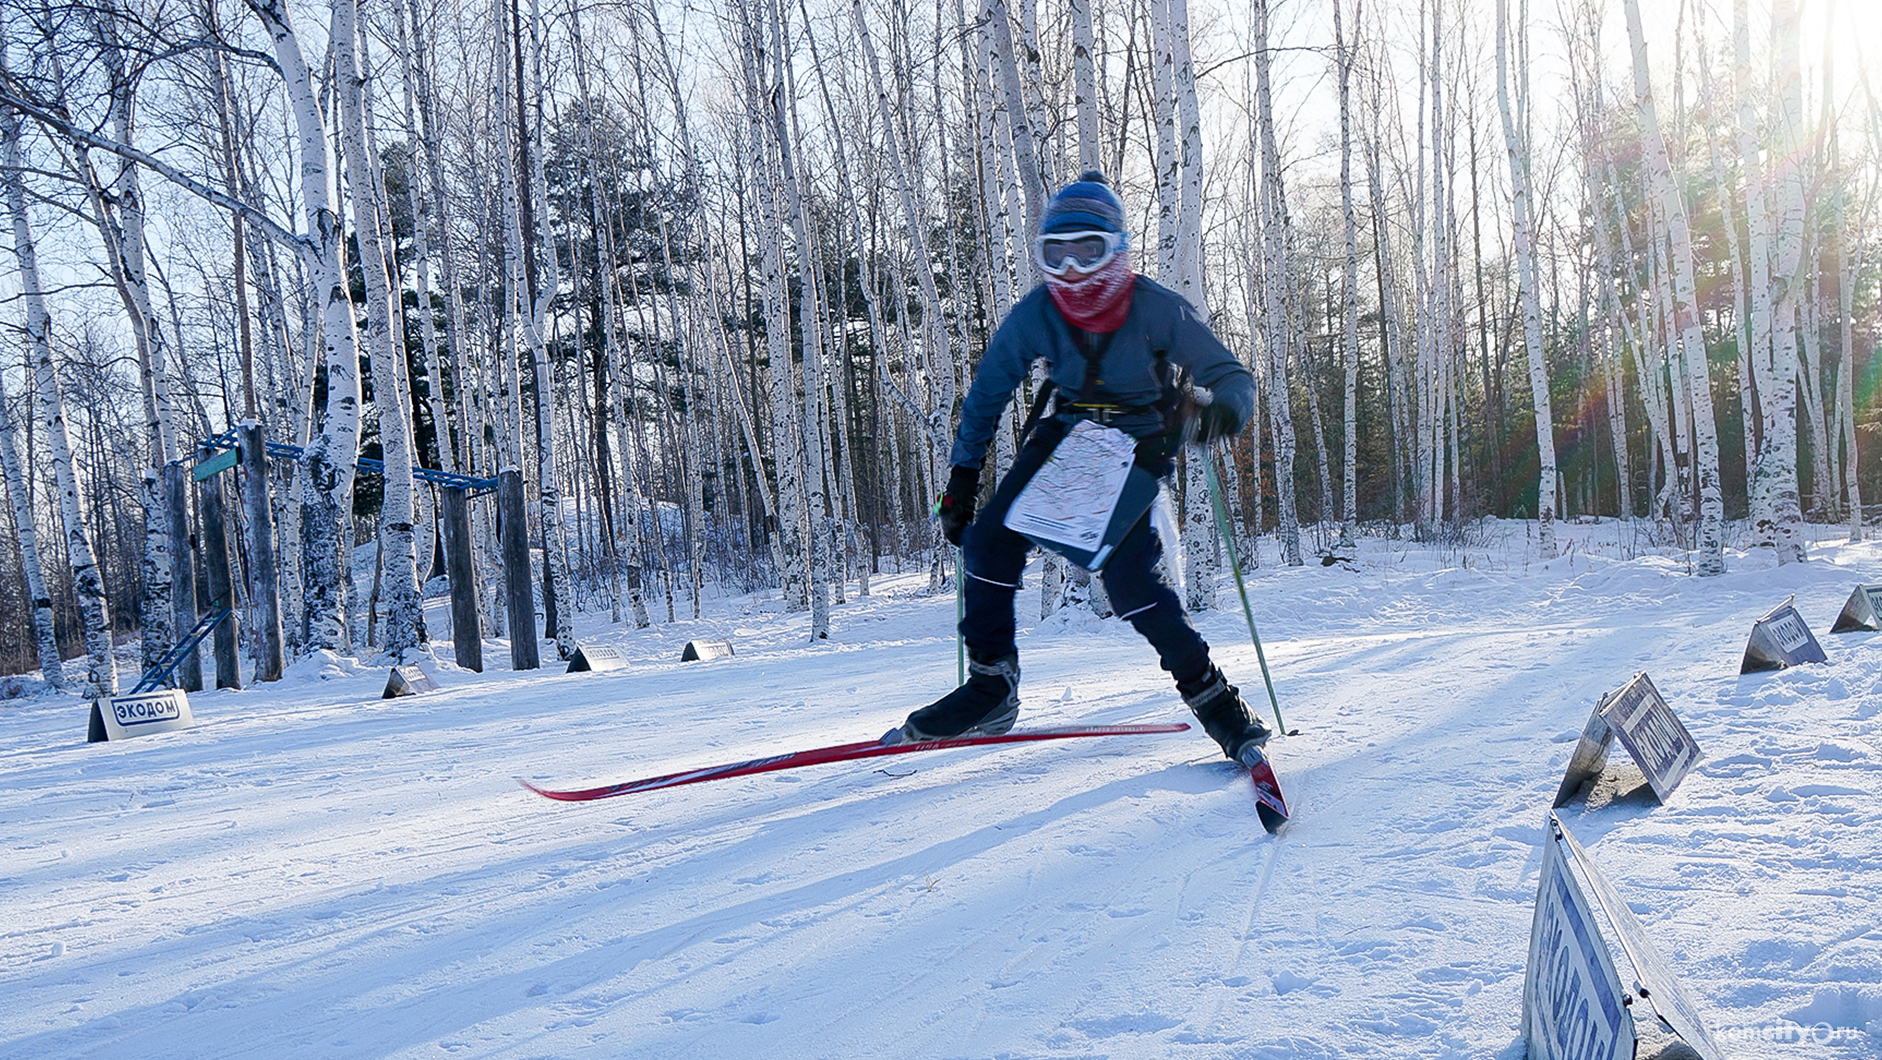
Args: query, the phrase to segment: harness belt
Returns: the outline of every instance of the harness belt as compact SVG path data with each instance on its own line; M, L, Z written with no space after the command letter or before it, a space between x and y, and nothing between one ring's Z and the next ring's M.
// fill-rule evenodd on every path
M1055 402L1054 416L1070 416L1080 419L1087 419L1107 425L1131 418L1140 418L1146 415L1161 418L1162 411L1157 405L1123 405L1106 402Z

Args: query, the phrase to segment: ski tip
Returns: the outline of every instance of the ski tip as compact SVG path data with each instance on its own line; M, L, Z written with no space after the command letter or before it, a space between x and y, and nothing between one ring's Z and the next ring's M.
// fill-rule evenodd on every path
M571 793L543 788L522 777L513 778L523 787L529 791L546 798L558 801L579 801Z
M1257 802L1257 811L1264 828L1272 835L1278 835L1290 818L1263 802Z

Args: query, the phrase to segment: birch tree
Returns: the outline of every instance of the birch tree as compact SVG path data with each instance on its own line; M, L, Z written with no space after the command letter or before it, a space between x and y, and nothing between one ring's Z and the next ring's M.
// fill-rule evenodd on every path
M318 103L312 77L283 0L243 0L269 33L295 125L299 197L307 228L303 252L313 301L318 314L327 402L319 430L305 450L308 489L302 523L306 551L304 592L306 648L346 652L351 649L347 599L352 490L359 444L360 394L357 335L343 261L342 223L332 204L327 157L327 125Z
M117 693L116 663L113 655L106 588L92 545L92 535L83 517L66 424L63 392L50 340L50 317L46 308L33 234L27 210L21 155L22 122L17 110L0 107L0 194L11 217L17 277L25 307L25 341L32 364L42 443L50 459L64 534L64 543L73 590L78 603L88 654L85 694L88 698L111 696Z
M1797 323L1800 290L1803 286L1804 195L1803 174L1795 153L1801 149L1802 104L1797 9L1792 0L1775 0L1772 11L1772 46L1777 84L1771 124L1776 155L1794 160L1770 189L1775 223L1772 233L1770 289L1776 293L1771 308L1770 347L1754 345L1752 358L1762 416L1762 435L1751 478L1753 521L1759 540L1773 548L1780 564L1804 560L1801 507L1797 477L1796 409L1798 364ZM1745 0L1737 0L1736 15L1742 77L1748 69L1748 20L1744 12ZM1741 97L1741 125L1746 119L1747 102ZM1755 237L1752 256L1755 267L1760 249ZM1754 269L1754 292L1760 281Z
M1358 25L1363 15L1363 3L1355 9L1355 37L1350 41L1342 31L1341 0L1334 0L1333 10L1338 88L1341 156L1340 179L1344 243L1341 310L1342 364L1344 370L1342 476L1343 487L1340 546L1354 546L1357 520L1358 436L1359 317L1357 224L1352 187L1352 138L1350 96L1350 82L1355 59Z
M31 625L42 677L52 688L63 690L66 685L61 653L57 641L53 604L45 579L37 542L36 517L18 452L17 435L4 382L4 373L0 373L0 475L4 478L20 552L31 612ZM2 148L6 153L0 164L17 159L17 146L9 143ZM0 136L12 136L18 122L15 118L0 119L13 128L0 128Z
M1704 576L1723 573L1723 498L1720 480L1716 420L1714 416L1709 367L1698 308L1692 241L1685 205L1673 175L1669 155L1659 126L1637 0L1623 0L1633 58L1634 85L1649 184L1667 227L1667 252L1670 257L1673 323L1688 376L1698 479L1699 525L1697 571Z
M1279 150L1275 136L1272 98L1268 0L1252 0L1254 62L1256 79L1255 133L1258 138L1259 191L1262 240L1261 275L1263 315L1260 328L1268 366L1268 404L1274 441L1279 532L1284 562L1293 567L1304 564L1294 490L1296 440L1291 409L1288 363L1292 330L1287 315L1286 214Z
M1507 0L1497 0L1497 42L1498 98L1511 174L1512 222L1524 343L1527 352L1540 468L1536 512L1538 520L1539 555L1548 560L1558 555L1553 522L1556 500L1556 458L1547 361L1542 339L1539 282L1535 259L1533 219L1531 215L1528 122L1527 0L1522 0L1516 24L1510 25ZM1516 70L1510 71L1508 53L1513 42L1518 52Z

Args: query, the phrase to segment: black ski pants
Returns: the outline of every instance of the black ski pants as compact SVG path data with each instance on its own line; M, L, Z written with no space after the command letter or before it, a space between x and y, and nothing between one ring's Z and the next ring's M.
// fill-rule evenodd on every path
M968 649L984 659L1016 653L1015 598L1032 541L1004 525L1005 514L1020 491L1049 456L1069 427L1058 420L1042 421L962 538L964 614L959 627ZM1157 571L1163 548L1148 512L1120 541L1100 575L1114 613L1127 621L1155 648L1162 667L1180 682L1193 680L1206 673L1210 665L1208 645L1190 623L1178 596ZM1159 475L1171 469L1168 457L1157 457Z

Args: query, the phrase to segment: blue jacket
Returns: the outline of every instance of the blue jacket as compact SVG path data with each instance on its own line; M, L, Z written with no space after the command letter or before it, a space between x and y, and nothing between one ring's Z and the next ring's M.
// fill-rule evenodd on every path
M1144 276L1137 275L1128 317L1115 333L1096 337L1102 353L1094 400L1124 406L1144 407L1145 411L1110 421L1110 425L1141 439L1161 434L1167 428L1160 413L1148 408L1164 401L1167 370L1158 364L1160 358L1187 371L1194 383L1213 392L1215 401L1234 410L1238 432L1254 409L1255 389L1252 373L1225 347L1182 296ZM981 358L965 400L950 459L955 466L981 467L1002 411L1036 359L1049 359L1051 377L1057 383L1059 408L1079 399L1085 388L1087 362L1066 322L1042 283L1019 302L1001 324Z

